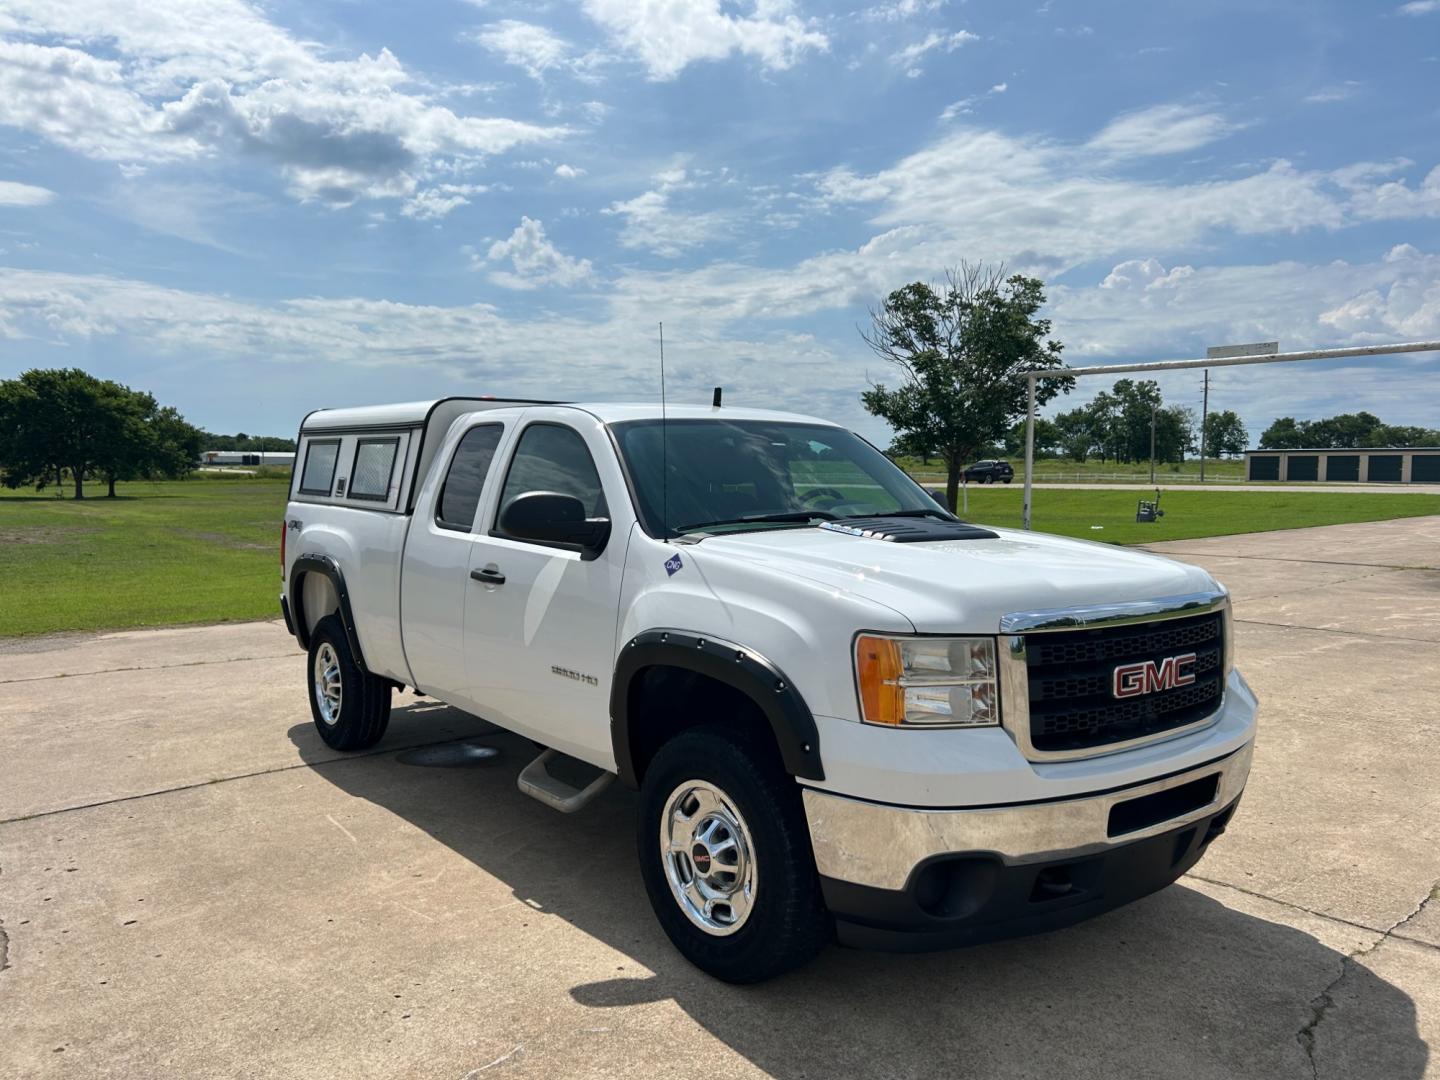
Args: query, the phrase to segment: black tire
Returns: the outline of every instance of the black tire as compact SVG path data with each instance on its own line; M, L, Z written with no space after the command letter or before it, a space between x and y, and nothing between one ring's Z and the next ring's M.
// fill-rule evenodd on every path
M661 747L643 777L637 821L637 844L644 884L659 923L679 952L698 968L723 981L742 984L763 981L808 962L833 936L833 923L823 903L799 788L781 767L776 750L758 735L728 726L708 725L686 730ZM661 845L668 825L667 805L673 795L693 780L716 786L730 802L748 833L755 872L753 901L743 922L726 936L717 936L694 923L671 886ZM723 870L723 862L717 855L713 865Z
M340 751L356 751L370 748L382 738L388 725L392 694L390 682L362 670L355 660L342 625L337 615L332 614L320 620L312 633L307 668L307 688L313 719L320 736L327 746ZM327 648L334 657L339 680L340 692L338 714L328 720L317 691L317 660Z
M1011 477L1007 477L1003 478L1003 483L1008 485L1012 482L1013 476Z

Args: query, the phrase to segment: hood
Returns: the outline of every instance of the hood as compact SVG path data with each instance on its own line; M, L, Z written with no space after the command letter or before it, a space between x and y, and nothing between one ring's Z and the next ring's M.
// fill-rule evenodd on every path
M711 536L692 549L695 559L713 573L731 560L766 568L778 577L803 578L890 608L905 616L920 633L997 633L1001 617L1007 613L1150 599L1215 589L1215 579L1199 568L1139 550L1018 530L995 530L996 538L914 543L896 543L817 528L800 528Z

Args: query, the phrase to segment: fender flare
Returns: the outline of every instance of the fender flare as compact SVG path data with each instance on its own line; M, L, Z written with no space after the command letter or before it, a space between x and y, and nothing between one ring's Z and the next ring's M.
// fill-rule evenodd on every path
M321 553L305 553L296 557L291 570L288 595L294 618L294 634L302 649L309 650L310 636L304 608L303 577L309 573L319 573L330 581L337 594L340 617L353 658L362 671L369 672L361 650L350 600L343 573L338 563L332 556Z
M619 777L629 788L639 786L630 737L630 688L635 677L647 667L666 666L696 672L735 688L756 703L769 723L787 771L793 776L813 780L824 780L817 727L809 707L781 670L764 656L733 642L684 630L656 628L633 637L621 651L615 667L610 705L613 748Z

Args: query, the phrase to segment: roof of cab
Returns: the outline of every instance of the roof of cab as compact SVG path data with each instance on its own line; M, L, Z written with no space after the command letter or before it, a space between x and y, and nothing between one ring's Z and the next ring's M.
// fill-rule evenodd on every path
M477 397L473 398L448 398L360 407L317 410L305 418L302 427L303 432L353 430L360 428L403 428L426 424L433 411L442 404L463 405L451 412L452 416L462 412L544 405L552 405L577 409L588 413L605 423L657 419L662 415L659 402L619 403L569 403ZM830 421L795 413L742 407L675 404L666 406L665 416L672 420L711 419L787 421L832 425Z

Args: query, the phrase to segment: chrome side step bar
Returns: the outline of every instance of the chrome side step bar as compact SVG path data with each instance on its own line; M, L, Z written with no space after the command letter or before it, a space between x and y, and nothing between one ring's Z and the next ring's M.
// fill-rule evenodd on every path
M521 771L517 779L517 787L521 792L562 813L572 813L584 807L608 787L615 778L615 773L602 772L584 787L576 787L549 772L547 766L553 760L567 757L556 750L548 748Z

